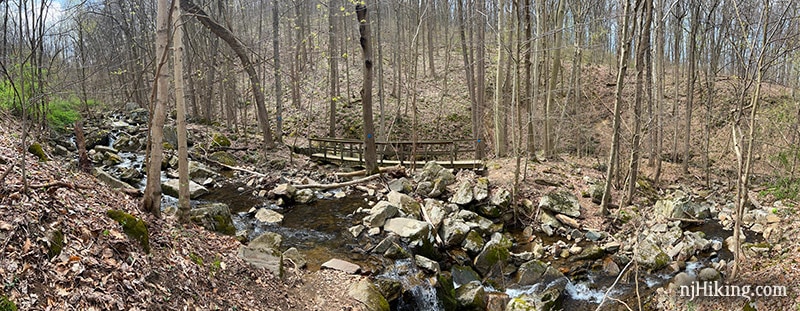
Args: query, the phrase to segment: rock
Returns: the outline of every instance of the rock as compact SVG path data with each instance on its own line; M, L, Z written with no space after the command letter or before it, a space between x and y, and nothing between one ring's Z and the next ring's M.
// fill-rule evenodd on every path
M207 204L202 204L189 211L189 219L208 230L217 232L228 235L233 235L236 233L236 229L233 224L230 211L227 205L222 203L211 203Z
M127 167L122 169L122 172L120 176L120 179L132 185L135 185L142 181L143 177L142 173L138 170L135 168L131 167Z
M175 127L174 126L166 125L163 130L163 143L167 143L171 146L170 149L175 149L178 145L177 131Z
M605 235L603 232L594 230L587 230L586 234L585 232L585 237L589 240L594 242L599 240L603 239Z
M237 161L235 157L229 153L225 151L217 151L208 156L208 158L214 161L230 166L235 166L237 165Z
M697 275L698 282L699 281L716 281L721 279L721 276L719 272L713 268L707 267L700 270L700 271Z
M104 152L113 154L117 154L118 152L119 151L115 149L104 145L98 145L93 148L96 152L100 153L104 153Z
M457 311L457 299L456 301L454 282L452 277L449 272L444 272L437 275L436 279L437 281L434 287L436 293L437 299L441 306L443 311Z
M688 287L693 286L696 281L696 277L689 274L685 272L681 272L676 275L672 280L668 288L674 291L676 294L680 287L684 286Z
M403 287L401 282L395 279L383 278L376 278L374 281L375 287L376 285L380 293L385 297L388 302L391 302L397 299L402 295Z
M421 208L425 208L425 212L428 216L434 228L438 229L441 225L446 216L450 211L450 209L440 201L433 199L425 199L425 205Z
M547 194L540 199L539 208L548 210L557 213L566 215L572 217L580 217L580 205L576 196L570 192L565 190L554 191Z
M419 255L415 255L414 257L416 265L419 267L424 269L434 274L437 274L441 272L440 267L438 262L432 260L425 257Z
M295 187L290 184L285 183L283 184L279 184L271 191L276 197L281 198L286 202L290 202L294 200L295 195L297 191Z
M212 147L230 147L231 143L229 139L224 135L220 133L214 133L212 137Z
M389 182L388 185L389 189L396 192L403 193L409 193L413 191L413 189L412 185L410 181L404 177L400 177L402 178L395 179Z
M188 170L190 179L195 180L204 180L208 178L217 177L217 173L207 168L206 166L199 162L193 161L188 161Z
M561 214L556 214L555 217L559 222L568 226L576 229L580 228L580 225L577 220Z
M486 297L486 293L483 287L479 281L473 281L456 288L455 294L458 306L458 310L483 310L485 305Z
M116 165L122 163L122 158L118 155L114 153L106 152L102 153L103 157L102 164L107 166L111 166Z
M141 144L140 140L136 137L122 134L118 136L117 140L113 143L113 148L117 150L124 151L133 152L137 151L141 148Z
M495 227L492 221L473 212L466 210L462 210L457 213L457 217L463 220L470 228L470 229L477 230L483 235L488 235L496 232L492 229ZM503 227L498 227L501 229Z
M473 189L473 199L479 202L485 200L489 195L489 182L488 178L481 177L476 180L476 183Z
M467 180L463 180L457 187L456 193L450 198L450 202L455 204L462 205L466 205L472 202L474 198L473 195L472 184Z
M307 264L307 262L305 258L295 247L292 247L283 252L283 258L291 260L294 263L295 267L300 269L304 268Z
M321 265L321 269L322 268L330 269L344 272L348 274L355 274L359 272L361 268L358 265L339 259L334 258L327 261Z
M609 276L616 277L621 272L619 267L615 261L610 257L607 257L603 262L603 272L604 272Z
M415 200L411 197L405 194L394 191L391 191L387 196L388 202L397 207L401 214L402 215L407 215L416 219L421 219L421 205Z
M110 187L113 188L129 190L138 190L129 184L118 179L110 175L110 174L99 168L94 168L93 173L95 177Z
M449 247L451 246L460 245L465 238L468 232L470 232L470 227L461 219L453 217L445 219L442 226L441 235L443 241L445 245Z
M491 194L490 202L492 205L500 207L501 209L505 209L509 206L510 202L511 194L510 192L503 188L496 188Z
M265 208L261 208L255 213L255 218L259 221L264 223L275 224L281 224L284 218L283 215L271 209Z
M422 181L424 182L419 182L415 191L415 193L421 196L428 196L428 194L432 192L433 188L433 183L429 181Z
M409 258L412 256L406 250L395 243L391 243L388 249L383 253L384 257L394 260L397 260Z
M530 293L525 293L511 300L506 307L505 311L519 311L540 310L544 311L561 310L562 295L565 290L567 282L568 282L566 278L561 278L547 284L542 290L536 290Z
M401 237L414 239L421 238L427 238L430 232L430 226L425 222L407 218L393 218L385 221L384 230L388 232L393 232Z
M474 271L471 267L467 266L454 265L451 269L451 273L454 283L458 286L469 283L473 281L480 281L481 279L477 272Z
M592 202L596 204L600 204L601 203L604 192L605 183L601 183L597 184L593 184L589 187L588 191L589 195L592 200Z
M485 276L493 269L497 267L504 267L510 256L509 249L513 244L499 233L494 233L490 241L486 243L483 250L474 259L473 265L478 272Z
M602 249L606 252L611 253L615 252L620 249L621 245L619 242L613 241L611 242L610 242L603 244Z
M581 260L594 260L602 258L605 253L603 249L595 244L591 244L591 245L585 248L575 257L572 259L576 261Z
M464 239L462 243L462 247L466 250L474 254L478 253L482 250L485 245L485 241L479 233L471 229Z
M377 228L372 228L368 229L367 234L370 236L375 236L381 233L381 229L376 227Z
M365 228L365 226L360 224L349 228L348 229L348 230L353 236L357 238L364 230Z
M504 311L511 298L508 294L501 292L488 292L486 299L486 311Z
M265 232L260 235L254 239L247 245L251 248L270 249L279 249L283 241L283 236L274 232Z
M257 248L255 249L244 245L239 247L238 253L238 257L254 266L268 270L273 274L279 277L283 278L283 256L281 252L276 249L267 249Z
M97 129L94 130L87 128L85 132L89 134L86 135L85 146L87 150L95 149L93 147L100 145L104 146L108 146L110 142L109 130Z
M493 218L497 218L501 215L502 211L501 210L498 206L489 204L482 204L476 208L476 211L481 215L485 217Z
M376 286L367 279L362 279L362 280L349 286L348 291L348 295L352 298L362 303L366 306L366 310L383 311L389 311L389 304L385 297L380 292Z
M531 260L520 265L515 280L518 286L533 285L539 283L549 283L557 279L565 277L559 270L539 260Z
M316 198L316 197L313 190L309 189L303 189L296 192L294 198L295 202L299 204L307 204L313 202Z
M179 179L170 179L162 183L161 187L164 194L169 195L175 197L179 197ZM189 193L190 199L195 199L207 193L208 193L208 189L190 180L189 183Z
M659 244L653 236L654 235L649 235L639 241L639 250L634 259L647 270L654 271L658 270L666 266L670 260L670 256L663 251Z
M380 201L374 206L370 209L369 214L363 218L363 225L370 228L375 228L383 226L386 220L387 219L395 216L398 211L397 207L386 201Z
M539 215L539 222L541 223L540 227L548 236L552 236L554 230L559 228L563 225L549 212L545 211L541 211Z
M381 254L387 251L392 244L397 242L397 236L393 235L389 235L376 245L371 251L371 252L379 254Z

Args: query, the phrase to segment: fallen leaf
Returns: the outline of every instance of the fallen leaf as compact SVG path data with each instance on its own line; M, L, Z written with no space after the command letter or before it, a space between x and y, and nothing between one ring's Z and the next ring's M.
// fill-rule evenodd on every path
M0 221L0 230L12 230L13 228L13 226L9 223L4 221Z
M76 256L74 255L69 257L69 261L80 261L81 259L81 257L80 256Z
M22 253L28 253L32 245L31 240L28 238L26 238L26 240L23 246Z

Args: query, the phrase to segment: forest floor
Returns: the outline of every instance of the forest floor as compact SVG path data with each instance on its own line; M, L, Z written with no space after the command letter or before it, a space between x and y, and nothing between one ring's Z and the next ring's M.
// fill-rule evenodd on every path
M158 219L140 211L137 199L109 188L91 175L69 169L66 163L56 161L40 162L27 151L25 162L28 190L23 193L21 167L14 164L19 156L19 132L9 126L10 122L1 122L0 127L0 163L4 171L12 170L4 180L0 194L0 273L3 289L0 294L16 304L20 310L359 310L358 303L342 295L350 284L359 280L363 276L349 276L336 271L324 270L311 273L288 267L283 281L263 269L252 267L237 256L239 242L230 236L223 236L193 225L182 225L173 217ZM146 253L140 243L126 236L122 226L105 214L110 209L121 210L144 220L148 227L150 252Z

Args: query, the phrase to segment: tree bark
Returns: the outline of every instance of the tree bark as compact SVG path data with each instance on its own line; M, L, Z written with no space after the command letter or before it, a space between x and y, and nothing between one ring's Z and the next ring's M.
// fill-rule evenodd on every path
M175 85L176 108L177 112L176 120L177 124L179 189L179 202L178 215L179 221L185 223L189 221L190 202L189 187L188 156L186 118L186 108L184 88L183 63L184 56L183 33L183 23L181 17L181 11L177 2L173 0L172 17L174 21L175 29L173 36L173 69Z
M279 36L279 0L273 0L273 45L274 71L275 82L276 118L276 139L278 142L282 142L283 128L283 122L282 118L283 112L282 96L281 77L281 63L280 59Z
M650 26L652 22L652 0L644 0L641 22L641 29L637 45L636 62L636 69L637 73L632 117L633 129L633 135L631 145L631 156L629 164L629 180L627 184L627 190L622 206L630 205L634 197L637 183L638 175L640 153L641 129L641 117L642 103L644 99L645 66L648 60L646 56L650 48Z
M180 5L182 9L191 14L207 28L217 36L228 44L238 57L250 79L251 89L256 100L256 105L264 142L265 148L272 149L274 145L270 124L265 104L264 94L261 91L261 82L250 59L246 48L235 36L231 31L215 21L199 7L190 0L180 0Z
M339 96L338 75L338 61L339 53L336 44L337 23L335 19L336 13L336 0L329 2L328 7L329 5L329 33L328 52L330 72L329 70L329 80L330 85L329 96L330 105L329 116L329 137L336 137L335 128L336 130L336 104Z
M364 157L365 161L365 167L367 174L373 174L378 173L375 139L372 106L372 72L373 68L372 57L372 49L370 39L370 29L366 5L360 4L356 6L356 12L359 23L360 43L364 57L364 81L362 101L362 107L364 127L365 151Z

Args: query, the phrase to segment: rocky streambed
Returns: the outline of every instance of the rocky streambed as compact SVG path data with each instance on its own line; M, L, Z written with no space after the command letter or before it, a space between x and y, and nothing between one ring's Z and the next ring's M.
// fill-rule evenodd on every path
M635 303L637 285L646 305L657 306L652 294L694 281L723 279L732 258L730 250L732 204L724 197L671 188L650 207L625 207L618 211L619 227L589 228L582 224L588 210L576 196L598 197L599 183L587 178L588 189L582 193L574 189L555 186L539 198L512 205L511 192L470 171L454 172L432 163L409 176L328 191L294 188L326 178L318 172L288 169L276 175L256 176L191 161L193 221L210 230L238 237L243 244L238 255L281 276L286 265L312 270L327 268L370 276L370 282L359 282L348 294L373 309L412 310L575 310L594 309L602 302L605 309L626 309L618 302ZM136 112L90 129L87 141L99 178L114 187L140 190L144 184L141 148L143 141L142 125L147 121ZM744 252L757 253L781 247L777 239L781 234L780 221L769 206L747 211ZM166 213L174 210L176 158L168 155L162 165ZM215 133L194 141L205 146L231 146L226 136ZM236 166L237 157L222 150L213 153L215 161ZM69 140L54 147L60 153L70 156ZM173 143L168 133L164 144Z

